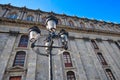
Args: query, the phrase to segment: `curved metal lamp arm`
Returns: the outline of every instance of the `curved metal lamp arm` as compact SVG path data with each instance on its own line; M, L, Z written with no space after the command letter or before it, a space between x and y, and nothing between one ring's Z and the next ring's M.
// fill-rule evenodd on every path
M32 48L33 51L39 55L45 56L48 57L50 55L46 54L40 53L38 47L37 50L35 50Z

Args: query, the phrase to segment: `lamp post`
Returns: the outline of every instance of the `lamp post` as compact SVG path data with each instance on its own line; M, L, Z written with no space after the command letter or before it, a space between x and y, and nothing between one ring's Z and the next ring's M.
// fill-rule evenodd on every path
M52 70L53 72L52 67L52 48L62 48L66 50L68 49L67 43L68 41L68 32L67 32L63 29L62 28L58 34L56 34L55 30L56 32L56 26L58 22L57 18L53 16L48 16L46 20L46 27L48 31L48 35L45 40L45 45L35 44L36 42L40 37L41 32L39 28L36 26L34 26L30 28L29 28L28 32L29 30L29 39L31 43L31 48L38 47L44 47L47 53L49 60L49 80L53 80L53 75ZM56 37L60 39L62 44L61 46L53 46L54 42L53 39L57 38Z

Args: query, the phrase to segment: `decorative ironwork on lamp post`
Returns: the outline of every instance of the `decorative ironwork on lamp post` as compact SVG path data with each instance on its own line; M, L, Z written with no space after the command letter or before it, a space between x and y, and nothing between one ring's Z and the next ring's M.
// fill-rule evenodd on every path
M55 48L62 48L66 50L68 49L68 44L67 46L68 40L68 32L63 29L62 28L58 34L56 34L55 30L56 32L56 26L58 22L58 19L56 17L52 16L48 16L46 20L46 27L48 31L48 35L45 40L45 45L35 44L36 42L40 37L41 32L39 28L36 26L34 26L30 28L29 28L28 32L29 30L29 39L31 43L31 48L38 47L45 47L45 49L49 58L49 80L53 80L53 74L52 70L53 72L52 67L52 49ZM54 42L53 39L57 38L55 37L60 38L62 45L60 46L53 46Z

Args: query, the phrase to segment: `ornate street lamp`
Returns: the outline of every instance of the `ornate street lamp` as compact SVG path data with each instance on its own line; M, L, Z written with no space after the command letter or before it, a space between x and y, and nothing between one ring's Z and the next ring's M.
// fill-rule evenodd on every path
M64 49L67 50L68 48L67 44L68 40L68 32L67 32L63 29L61 29L59 34L60 36L61 42Z
M45 49L49 58L49 80L53 80L52 65L52 48L62 48L66 50L68 49L67 42L68 44L68 32L67 32L63 29L62 28L58 34L55 33L56 29L56 26L58 22L57 18L53 16L48 16L46 20L46 27L48 31L48 37L47 35L45 42L46 40L45 45L35 44L38 39L40 36L41 31L40 30L37 26L34 26L30 28L29 28L28 32L29 30L29 39L31 43L31 48L38 47L45 47ZM54 41L52 40L56 38L56 37L60 38L62 45L63 46L53 46Z

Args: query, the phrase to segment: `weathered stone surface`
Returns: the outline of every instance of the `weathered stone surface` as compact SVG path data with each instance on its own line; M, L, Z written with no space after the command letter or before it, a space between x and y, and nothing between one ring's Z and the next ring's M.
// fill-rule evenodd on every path
M57 49L53 49L52 51L53 57L52 55L53 80L67 80L67 72L69 71L73 71L75 75L76 80L108 80L108 76L106 76L105 68L106 69L110 68L112 72L116 79L116 80L120 80L120 50L117 46L113 42L120 40L120 27L119 29L120 24L109 23L102 21L91 20L86 18L80 18L64 15L66 14L60 15L54 14L61 22L61 24L57 25L56 35L57 34L58 34L61 28L63 28L67 31L69 32L68 49L69 50ZM0 80L9 80L10 75L11 76L22 76L22 80L49 80L49 60L47 56L43 56L46 54L45 48L41 47L31 49L30 44L30 42L28 42L28 47L18 47L19 42L22 35L28 35L28 28L33 26L37 26L39 27L41 31L41 35L36 44L40 45L44 45L45 44L45 40L48 35L48 31L46 30L45 29L45 25L43 21L43 18L53 13L37 11L38 10L30 10L24 7L23 8L11 7L9 6L11 5L1 5L6 7L3 9L0 4ZM26 53L25 61L24 66L13 66L17 50L18 51L25 51ZM73 67L66 67L65 68L63 52L65 51L70 53L70 55ZM97 51L102 53L108 65L104 66L103 66L98 58L97 54L96 56ZM8 17L12 12L16 12L18 16L17 19L8 19ZM98 46L100 48L96 51L91 43L91 39L96 41ZM53 45L56 46L61 46L61 42L60 39L56 38ZM34 17L33 21L27 21L26 19L28 15L32 15ZM15 31L19 32L19 34L15 36L10 36L10 31ZM74 26L70 26L69 20L73 22ZM80 23L82 22L84 27L82 29ZM113 43L109 43L110 39ZM120 46L120 42L118 42L119 47ZM16 71L16 68L18 69L20 70ZM92 22L93 26L90 25ZM7 11L5 10L10 9ZM4 18L3 16L4 13Z

